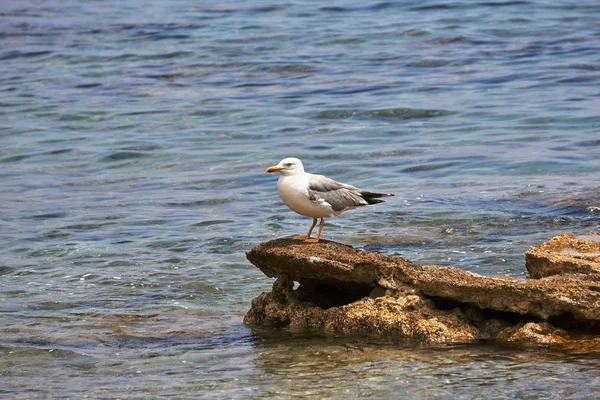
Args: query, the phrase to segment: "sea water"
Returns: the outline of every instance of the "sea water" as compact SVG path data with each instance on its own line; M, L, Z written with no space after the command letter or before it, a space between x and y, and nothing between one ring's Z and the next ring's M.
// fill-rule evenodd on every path
M524 252L559 232L583 233L600 229L600 7L596 1L281 1L21 1L0 4L0 393L7 398L435 398L593 398L600 388L598 350L500 346L492 344L423 346L358 339L318 338L244 326L241 321L253 298L270 289L273 281L245 260L244 252L263 241L306 232L311 221L288 210L276 194L276 177L263 171L288 155L302 159L307 170L374 191L396 193L384 203L327 220L322 237L371 251L408 258L424 265L448 265L485 275L525 277Z

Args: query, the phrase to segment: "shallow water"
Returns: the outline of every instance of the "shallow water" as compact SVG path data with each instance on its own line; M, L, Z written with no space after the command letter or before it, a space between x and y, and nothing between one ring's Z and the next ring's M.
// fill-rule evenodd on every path
M310 221L289 212L276 195L275 178L263 170L286 156L300 157L308 170L363 187L397 194L375 208L350 212L328 222L322 237L428 264L457 266L480 274L524 277L524 251L557 233L600 231L600 7L593 1L414 2L293 1L199 2L187 1L19 2L0 6L0 299L0 393L8 398L63 397L198 398L287 397L534 398L590 398L599 389L597 352L562 349L479 346L422 347L411 343L382 344L354 339L312 339L245 327L240 322L252 299L273 283L245 260L244 252L262 241L307 231Z

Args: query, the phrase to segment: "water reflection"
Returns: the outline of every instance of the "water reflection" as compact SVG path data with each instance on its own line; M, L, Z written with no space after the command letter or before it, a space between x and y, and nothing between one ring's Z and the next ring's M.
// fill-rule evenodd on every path
M318 397L388 397L431 398L432 394L444 398L472 398L474 394L487 399L501 393L510 393L516 398L526 395L555 398L568 392L585 396L600 388L596 373L600 357L597 340L583 340L563 346L477 344L473 345L425 345L409 340L384 343L380 340L360 338L322 338L289 333L270 328L250 328L239 324L241 314L219 314L174 308L134 314L62 311L64 316L51 318L17 313L5 320L11 327L2 329L6 342L0 349L4 356L0 370L12 380L4 389L5 393L11 393L43 376L44 385L36 393L56 393L64 390L98 396L114 396L126 392L166 396L173 390L184 393L208 394L207 390L217 390L222 396L241 397L245 395L313 398ZM76 375L76 389L64 380L72 374Z
M592 387L599 387L600 382L595 376L594 370L598 367L598 351L592 348L597 343L590 343L584 354L571 353L573 349L539 346L502 346L493 344L467 345L445 345L425 346L407 342L383 344L361 340L343 341L335 339L282 338L270 337L260 344L260 355L252 361L254 366L264 372L261 384L269 387L269 393L283 396L318 397L359 397L370 396L385 397L428 398L432 396L446 398L489 398L502 393L510 398L518 398L524 396L558 398L565 393L579 393L585 395L590 387L583 389L573 381L574 377L578 380L592 379Z

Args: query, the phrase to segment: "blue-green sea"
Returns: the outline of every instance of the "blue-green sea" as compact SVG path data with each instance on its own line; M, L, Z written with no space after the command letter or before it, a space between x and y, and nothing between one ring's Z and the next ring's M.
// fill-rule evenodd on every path
M349 398L466 399L593 399L600 389L600 351L493 344L429 346L352 338L319 338L241 324L251 301L274 283L246 260L245 252L263 241L306 232L311 221L288 210L276 193L276 178L264 170L288 155L302 159L307 170L369 190L396 193L378 206L351 211L327 221L322 237L371 251L408 258L421 264L455 266L480 274L525 277L524 251L560 232L600 231L600 4L596 1L499 0L495 1L300 1L25 0L0 2L0 397L8 399L230 399Z

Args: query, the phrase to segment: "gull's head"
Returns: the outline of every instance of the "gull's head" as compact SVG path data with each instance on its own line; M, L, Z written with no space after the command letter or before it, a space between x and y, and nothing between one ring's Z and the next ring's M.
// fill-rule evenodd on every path
M290 157L291 158L286 158L280 161L277 165L267 168L266 172L270 173L275 172L279 172L283 175L292 175L304 173L304 168L302 163L299 159Z

